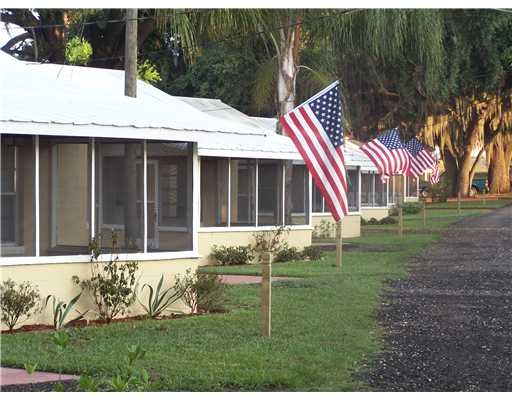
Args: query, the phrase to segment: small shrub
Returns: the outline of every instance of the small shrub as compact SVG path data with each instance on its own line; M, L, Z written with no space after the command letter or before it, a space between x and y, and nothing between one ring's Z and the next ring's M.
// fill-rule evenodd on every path
M255 242L253 249L261 260L261 255L266 252L277 253L287 245L285 238L289 233L290 228L283 226L278 226L277 229L267 231L263 231L252 234Z
M334 236L335 228L335 224L330 222L330 221L324 219L322 220L321 220L319 225L315 226L313 233L313 237L315 238L322 239L326 239L333 238Z
M163 291L161 291L163 283L163 275L162 275L155 290L150 284L144 284L141 289L141 293L146 286L149 291L148 299L146 304L139 301L139 302L146 312L149 318L157 318L173 304L177 301L183 296L183 292L175 290L173 286Z
M52 299L53 326L56 330L60 329L68 324L68 323L82 319L87 312L79 313L79 315L69 321L65 321L71 311L73 310L82 293L80 293L72 299L69 303L65 303L59 300L53 295L47 295L45 302L45 307L48 306L49 300Z
M73 65L87 65L88 62L93 52L92 46L86 39L75 36L68 41L65 48L65 58L67 62Z
M183 293L182 298L186 305L190 308L192 313L203 313L224 311L224 296L225 298L224 286L217 275L211 274L204 274L197 272L193 273L188 268L185 275L176 277L176 282L174 287L176 291Z
M406 215L419 214L422 210L422 203L418 202L405 202L402 206L403 214Z
M282 249L278 251L274 259L275 262L282 262L297 261L302 259L302 255L300 251L295 246L289 247L287 245L282 248Z
M369 225L368 224L368 222L365 218L361 217L361 221L360 222L361 226Z
M98 261L101 254L101 250L98 239L94 238L90 245L91 257L91 278L86 280L81 280L75 275L72 280L84 290L89 293L96 306L99 317L108 323L118 315L124 314L127 308L135 302L136 296L136 280L135 275L138 269L138 262L132 262L120 263L118 256L112 256L110 261L103 263ZM112 239L112 254L115 254L117 239L113 232Z
M32 311L40 300L40 296L38 288L27 281L17 284L12 279L8 279L0 285L1 320L6 324L11 332L13 331L16 325L27 320L32 315Z
M378 225L379 223L379 221L375 218L373 217L368 220L368 225Z
M378 223L381 225L393 224L397 224L398 222L398 221L390 216L389 216L382 218Z
M308 259L312 261L319 260L323 257L323 253L319 247L313 246L308 246L303 249L302 254L302 258L304 259Z
M241 265L250 263L254 257L253 252L250 246L213 246L211 256L215 260L222 265Z
M435 184L429 184L426 189L427 193L431 194L432 202L439 202L443 203L447 201L451 191L451 182L447 179L441 179L439 183Z

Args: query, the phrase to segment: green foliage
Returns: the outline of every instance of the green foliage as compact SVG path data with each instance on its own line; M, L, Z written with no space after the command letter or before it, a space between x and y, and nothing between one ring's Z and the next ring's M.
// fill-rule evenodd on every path
M137 64L137 78L142 80L150 84L156 84L162 80L160 75L155 65L148 60L144 60L143 64Z
M162 275L155 290L150 284L144 284L141 289L142 292L146 286L148 288L149 292L147 303L139 302L146 312L149 318L157 318L173 304L183 296L183 291L177 291L173 286L161 292L162 288L164 276Z
M368 220L366 220L363 218L361 218L361 225L383 225L396 224L399 222L394 218L391 217L393 216L388 216L381 219L382 220L377 220L377 219L373 217ZM397 215L397 211L390 210L390 213L396 212Z
M408 215L417 214L421 212L423 208L423 204L420 202L406 202L402 204L402 210L404 215Z
M448 179L441 179L438 183L434 184L429 184L427 188L427 193L429 193L432 199L432 202L443 203L447 202L447 200L451 192L451 185Z
M250 263L254 257L253 252L251 246L218 246L214 245L212 248L211 258L215 259L219 263L222 265L240 265Z
M335 228L335 224L327 220L323 219L322 219L319 224L315 226L313 232L312 236L313 238L322 239L328 239L333 237L334 230Z
M101 248L97 237L90 243L91 261L91 278L86 280L81 280L75 275L72 280L90 295L96 306L99 317L108 323L119 314L124 314L127 308L134 303L136 296L136 273L138 269L138 262L132 262L120 263L118 256L114 256L116 249L116 240L113 235L112 242L112 258L106 262L102 262L98 261L101 255Z
M68 41L65 48L65 58L68 63L74 65L87 65L88 62L93 52L92 46L86 39L75 36Z
M295 246L289 247L286 243L276 254L274 260L276 262L282 262L297 261L302 259L302 255L300 251Z
M238 48L231 46L217 45L208 47L201 53L186 72L173 81L166 83L163 89L174 95L194 97L211 98L219 99L243 112L251 112L253 107L251 103L251 93L253 93L254 81L257 65L255 55L250 47L244 46Z
M313 246L305 246L302 252L302 258L305 259L309 259L310 261L314 261L322 259L323 255L323 253L319 247Z
M262 254L268 252L274 253L278 253L282 249L287 246L285 238L289 235L290 228L285 226L277 226L276 229L264 231L257 232L253 234L254 244L252 247L253 250L258 256L261 259Z
M190 309L192 313L200 313L219 312L224 310L224 306L225 288L217 275L200 273L197 271L193 273L188 268L184 276L179 275L176 277L175 290L184 294L182 299Z
M128 348L128 353L124 360L124 364L118 366L118 371L112 378L109 383L110 390L117 392L136 391L144 390L149 387L150 376L147 370L143 368L137 368L135 365L136 362L143 359L147 352L138 345L133 345Z
M78 385L79 390L85 392L97 392L99 389L99 383L93 378L87 375L82 375L79 380Z
M66 332L61 330L56 332L52 335L52 340L53 342L56 346L59 351L60 352L64 351L67 347L69 343L69 334Z
M17 324L25 321L32 315L32 311L40 300L40 296L38 288L27 281L17 284L13 280L9 278L0 285L0 297L1 319L8 327L11 332ZM19 319L23 317L23 321Z
M38 363L24 363L24 368L28 375L32 375L36 370L38 366Z
M54 295L47 295L45 302L45 307L47 307L50 299L52 300L53 325L56 330L60 329L66 326L68 323L82 319L87 312L87 311L81 313L76 317L68 321L66 319L71 311L74 309L75 305L78 301L82 293L80 293L72 299L69 303L66 303L57 299Z

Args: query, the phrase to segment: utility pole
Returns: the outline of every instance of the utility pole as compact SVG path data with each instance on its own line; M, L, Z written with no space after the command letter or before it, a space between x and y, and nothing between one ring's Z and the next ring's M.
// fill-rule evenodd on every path
M131 249L137 248L141 251L141 243L137 243L137 239L141 239L138 225L136 195L137 191L136 166L137 153L140 148L140 143L125 143L124 166L125 190L124 203L125 224L124 233L124 249ZM136 98L137 95L137 79L136 75L137 71L137 9L126 9L126 16L125 43L125 96Z
M137 62L137 16L138 14L137 9L127 9L126 14L125 48L125 96L133 97L137 96L136 84Z

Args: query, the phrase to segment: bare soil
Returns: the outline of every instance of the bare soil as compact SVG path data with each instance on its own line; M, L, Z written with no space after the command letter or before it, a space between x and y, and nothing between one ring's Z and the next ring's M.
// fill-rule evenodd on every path
M410 273L408 278L391 283L378 316L379 322L386 332L385 340L387 349L370 367L365 377L375 390L384 391L512 391L512 205L484 215L466 218L445 232L441 241L425 250L410 263Z

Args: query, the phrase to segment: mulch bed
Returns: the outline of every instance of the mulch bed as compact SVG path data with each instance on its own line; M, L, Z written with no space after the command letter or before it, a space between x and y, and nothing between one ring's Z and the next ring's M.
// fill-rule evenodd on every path
M408 278L393 282L384 297L378 320L387 333L385 339L386 350L368 366L362 377L378 391L512 391L512 280L512 206L488 214L467 218L446 231L441 242L426 249L410 262L410 274ZM472 233L461 233L462 228Z
M51 331L55 330L52 325L36 324L31 325L24 325L21 327L10 332L9 330L2 330L0 334L13 334L38 331ZM83 327L107 325L106 321L100 319L96 320L89 320L88 322L85 320L74 321L67 324L66 327ZM110 324L121 323L126 323L150 319L145 316L132 316L130 317L116 318L109 322ZM154 320L161 320L180 319L203 315L203 313L197 313L193 314L173 314L166 316L162 316ZM215 311L215 313L222 313L227 311Z
M52 392L54 385L58 383L58 380L53 382L47 382L35 383L19 385L7 385L1 386L1 391L4 392ZM64 392L69 392L78 391L78 382L75 380L63 380L61 382L64 387Z

